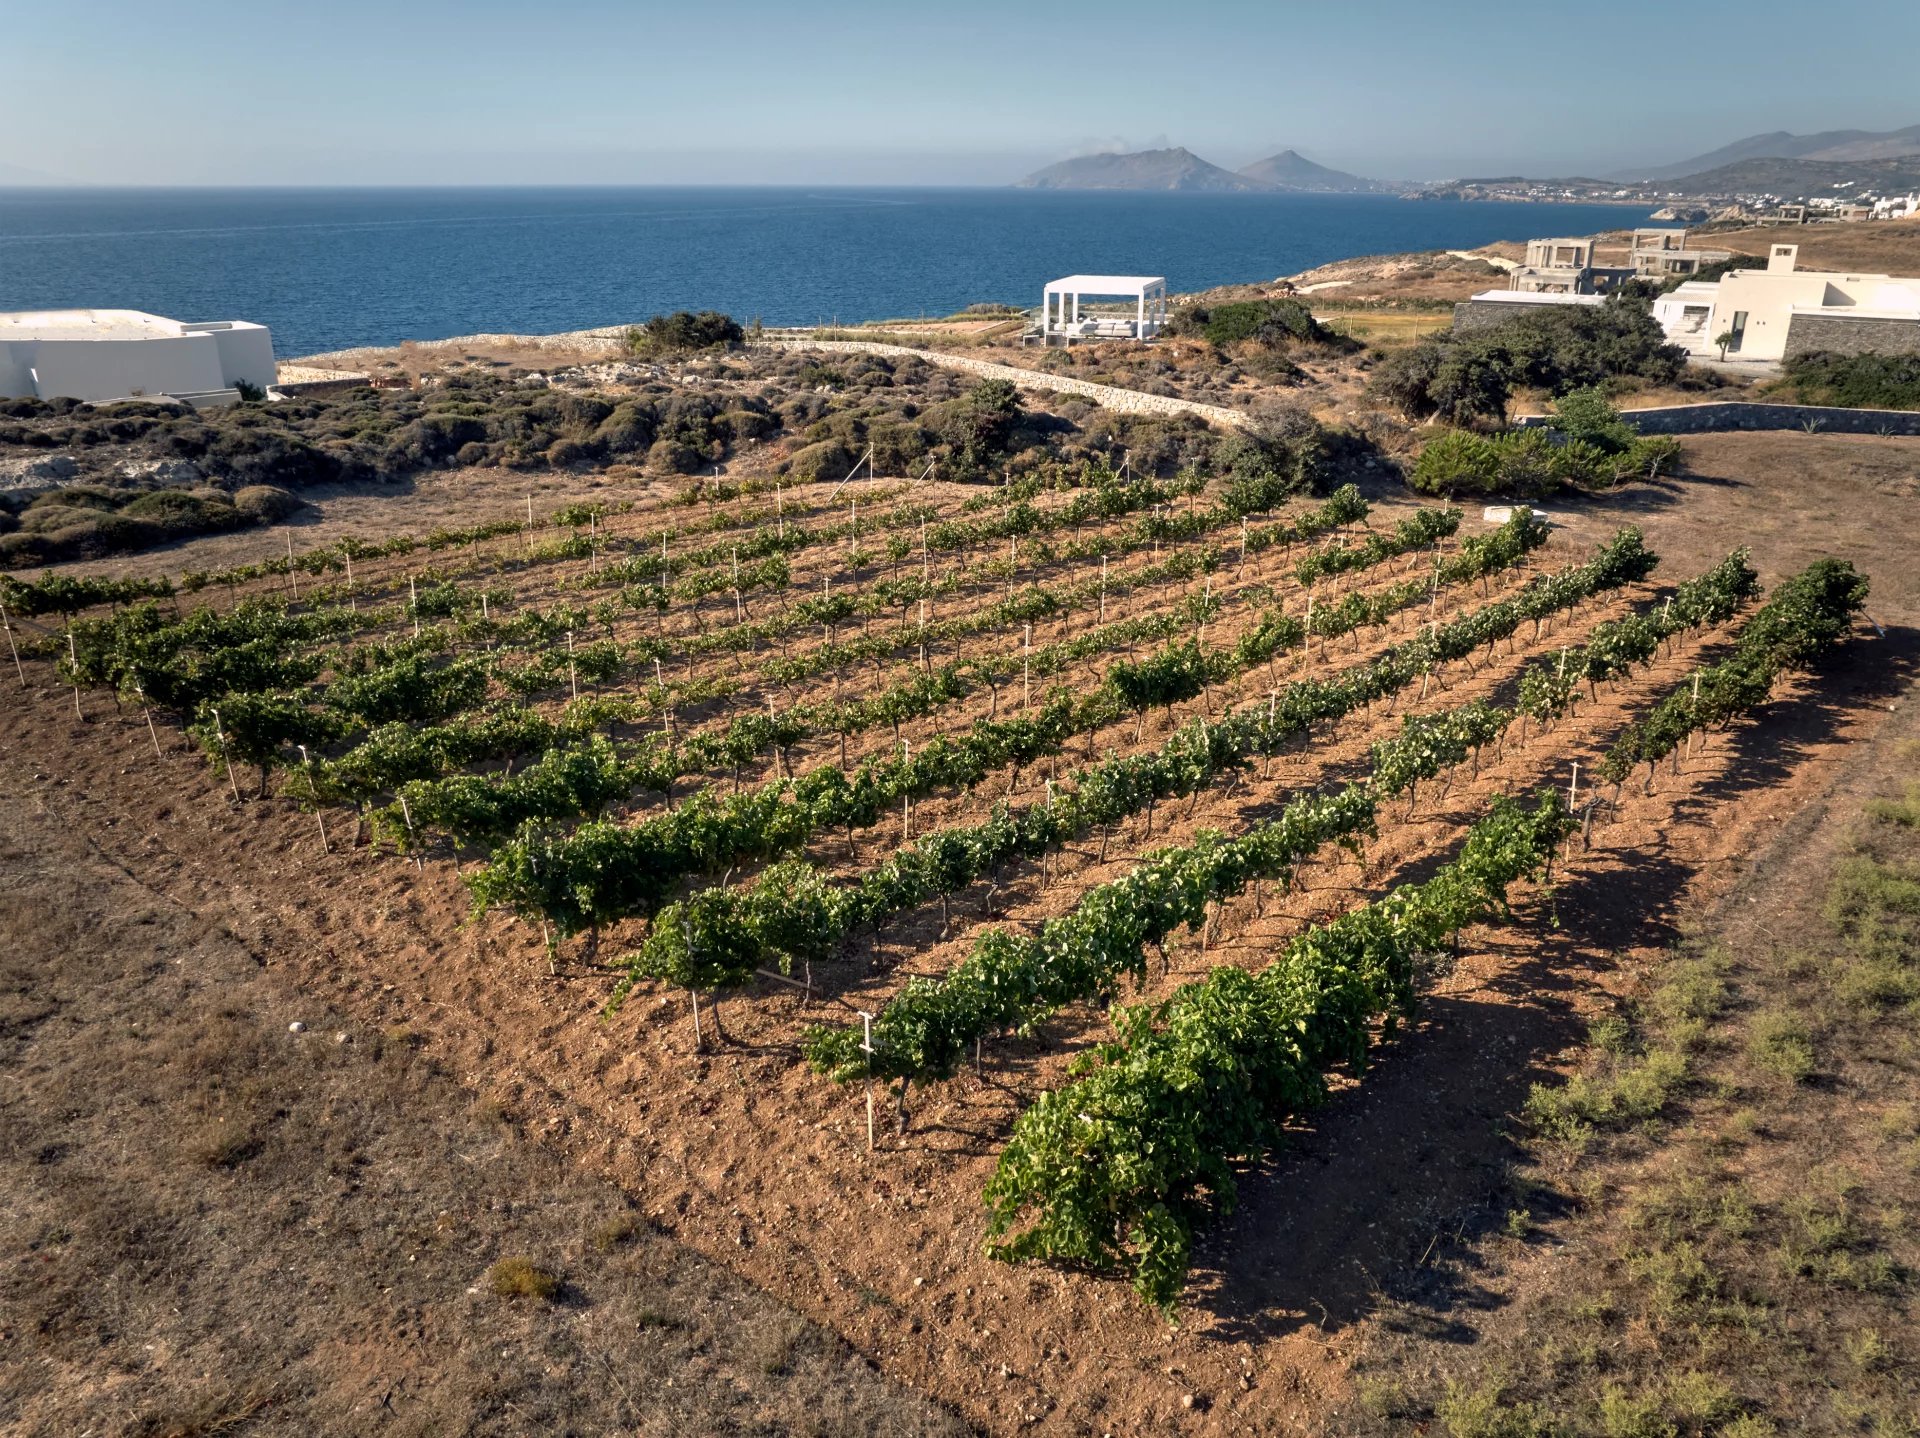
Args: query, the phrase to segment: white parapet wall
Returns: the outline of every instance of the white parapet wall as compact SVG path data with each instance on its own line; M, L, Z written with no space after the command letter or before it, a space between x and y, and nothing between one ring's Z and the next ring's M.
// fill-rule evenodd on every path
M268 328L244 321L186 323L130 310L61 310L0 313L0 397L70 398L98 402L140 397L200 396L233 391L241 383L266 389L277 377Z

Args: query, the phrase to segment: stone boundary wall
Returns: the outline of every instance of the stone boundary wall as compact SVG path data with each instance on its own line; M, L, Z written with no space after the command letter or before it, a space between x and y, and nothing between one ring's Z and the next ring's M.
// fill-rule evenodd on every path
M622 324L548 335L494 333L457 336L431 340L408 340L380 346L365 346L301 357L297 364L315 367L348 368L382 358L397 349L434 350L461 348L516 347L582 352L614 356L625 353L625 334L634 326Z
M1170 415L1191 414L1215 425L1231 428L1244 427L1248 417L1241 411L1191 400L1146 394L1138 391L973 358L964 355L875 342L797 339L760 341L760 347L915 357L928 363L989 378L1006 380L1020 387L1078 395L1115 412Z
M370 386L371 377L363 373L341 373L309 372L277 380L271 388L279 394L292 397L335 393Z
M1789 360L1806 353L1823 352L1851 356L1865 354L1920 355L1920 319L1846 317L1796 313L1790 318L1783 356Z
M1876 435L1920 436L1920 412L1728 401L1621 411L1621 418L1642 433L1671 435L1733 431L1789 430ZM1518 428L1545 426L1550 416L1530 415L1516 418Z

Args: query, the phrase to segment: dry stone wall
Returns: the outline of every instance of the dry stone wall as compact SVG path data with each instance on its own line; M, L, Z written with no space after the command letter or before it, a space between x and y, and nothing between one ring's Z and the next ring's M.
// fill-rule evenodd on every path
M1020 387L1077 395L1115 412L1170 415L1191 414L1219 427L1237 428L1246 424L1247 415L1231 408L1168 396L1152 395L1133 390L978 359L962 354L865 341L801 340L772 340L763 342L767 347L914 357L929 363L991 379L1004 379Z
M1878 354L1908 355L1920 354L1920 319L1847 317L1798 313L1791 315L1783 356L1790 360L1804 354L1822 352L1845 355Z
M1671 435L1731 431L1804 430L1809 432L1912 436L1920 435L1920 412L1744 402L1717 402L1694 405L1621 410L1621 418L1642 433ZM1547 425L1549 415L1520 416L1514 423L1523 428Z

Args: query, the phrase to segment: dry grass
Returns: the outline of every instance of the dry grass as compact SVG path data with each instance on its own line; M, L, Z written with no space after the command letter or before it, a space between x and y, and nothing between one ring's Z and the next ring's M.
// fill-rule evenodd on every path
M10 941L0 959L0 1133L0 1233L0 1413L8 1435L126 1434L149 1438L273 1435L608 1433L952 1433L960 1428L923 1400L887 1382L837 1339L628 1214L626 1195L523 1136L504 1109L481 1115L408 1026L363 1029L291 985L272 937L255 919L211 921L215 893L148 889L88 844L117 820L13 751L0 764L0 928ZM156 869L168 870L169 825L142 844Z
M1920 1430L1920 1318L1912 1305L1920 1248L1910 1217L1920 1154L1912 1089L1920 1068L1920 790L1902 783L1917 746L1882 741L1843 804L1784 835L1765 865L1704 925L1717 941L1690 944L1661 966L1620 1014L1595 1026L1586 1058L1566 1080L1535 1086L1526 1139L1506 1197L1489 1204L1481 1234L1441 1262L1491 1304L1467 1345L1426 1340L1433 1316L1412 1300L1393 1305L1359 1365L1363 1432L1436 1431L1458 1438L1532 1438L1537 1435L1911 1434Z

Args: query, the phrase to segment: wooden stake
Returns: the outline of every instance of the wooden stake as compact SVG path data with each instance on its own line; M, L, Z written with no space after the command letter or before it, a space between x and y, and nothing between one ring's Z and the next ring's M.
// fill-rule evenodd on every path
M163 757L150 709L145 699L143 687L136 685L136 692L141 699L143 716L146 721L157 758Z
M28 687L22 663L15 642L11 624L4 605L0 603L0 627L4 628L11 656L18 678L23 689Z
M869 1152L874 1152L874 1106L872 1082L872 1059L874 1051L871 1040L871 1025L873 1014L866 1011L858 1011L863 1023L863 1041L859 1048L866 1054L866 1095L867 1146Z
M296 601L298 599L297 582L294 565L294 549L290 526L285 531L287 546L288 574L292 596Z
M237 785L218 708L212 710L216 725L216 737L221 749L222 756L236 803L240 802L241 798Z
M330 853L330 845L317 791L317 785L313 779L311 760L306 746L302 744L297 746L302 756L303 768L309 780L310 797L315 804L315 812L323 847L323 852Z
M70 671L73 675L74 691L74 705L77 719L84 722L84 715L82 711L80 693L80 682L77 663L77 648L73 632L70 627L68 634L70 654Z

